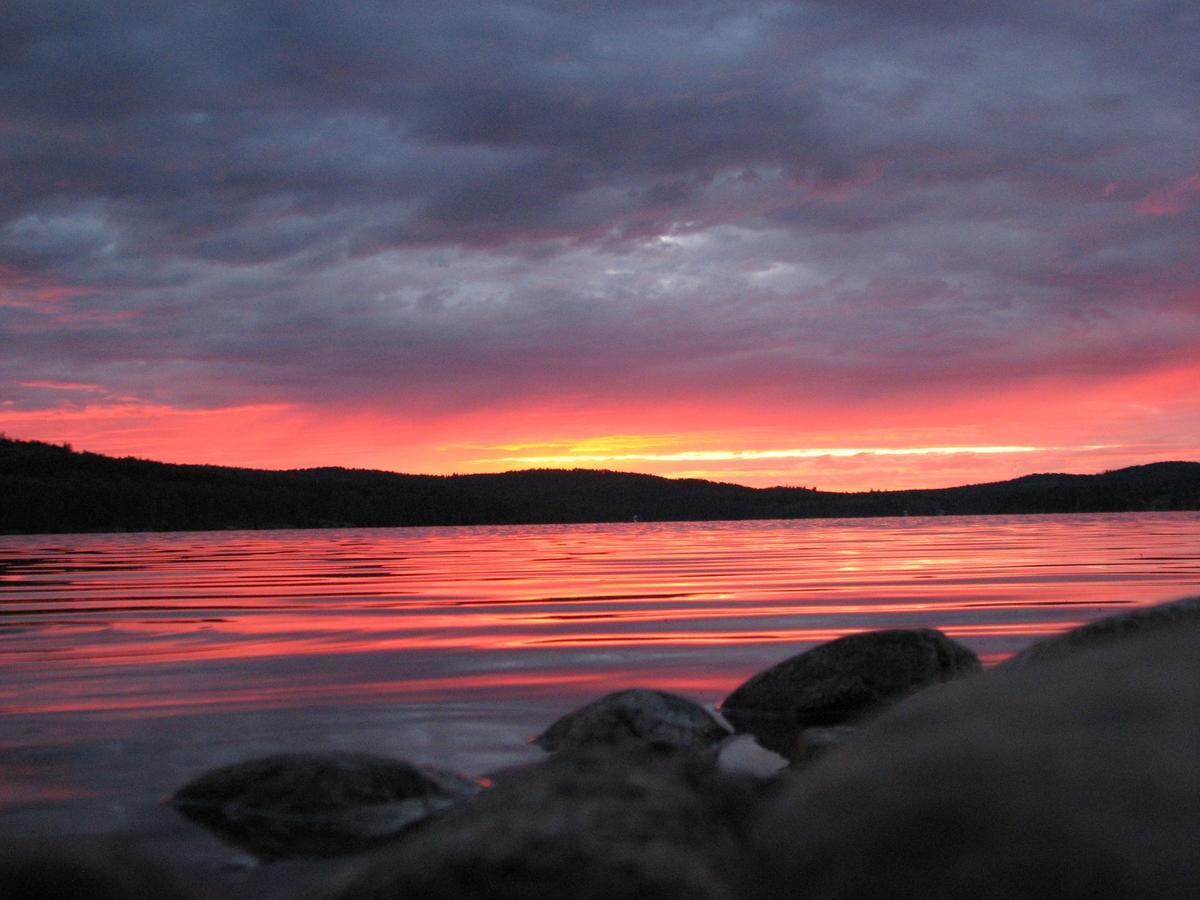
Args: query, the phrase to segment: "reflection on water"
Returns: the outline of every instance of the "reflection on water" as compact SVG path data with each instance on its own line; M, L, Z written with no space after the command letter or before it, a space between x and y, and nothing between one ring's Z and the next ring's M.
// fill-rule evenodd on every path
M608 690L646 684L716 702L748 674L814 643L866 628L939 627L994 662L1034 639L1123 606L1153 603L1195 592L1200 581L1200 514L1111 515L463 528L0 537L0 830L38 830L29 809L169 787L213 761L302 746L371 749L475 770L529 757L522 739L577 703Z

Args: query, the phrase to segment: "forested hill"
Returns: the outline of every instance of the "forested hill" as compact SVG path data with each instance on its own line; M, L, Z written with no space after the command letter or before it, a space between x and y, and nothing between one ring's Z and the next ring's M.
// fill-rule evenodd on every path
M759 489L693 479L677 480L645 475L593 470L534 470L491 475L424 476L337 468L273 471L198 465L177 465L73 451L69 447L0 438L0 532L10 533L360 526L691 520L1200 509L1200 462L1161 462L1092 475L1036 474L1004 482L931 490L838 493L783 487Z

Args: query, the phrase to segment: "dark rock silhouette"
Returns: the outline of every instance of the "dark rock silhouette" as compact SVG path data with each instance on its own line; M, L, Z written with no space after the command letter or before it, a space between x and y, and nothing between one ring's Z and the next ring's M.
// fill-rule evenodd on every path
M117 841L105 839L93 840L74 837L69 839L17 840L0 843L0 899L9 900L153 900L198 900L202 895L182 886L164 870L132 852Z
M930 684L944 682L981 669L975 653L933 629L877 631L850 635L812 648L751 677L721 703L722 712L737 730L752 733L765 747L788 756L796 755L798 738L804 728L851 724L886 705Z
M690 700L667 692L645 689L630 689L609 694L559 719L534 740L537 745L550 752L582 747L640 742L679 747L702 747L711 745L729 735L729 730L704 708Z
M758 824L743 890L750 897L806 896L836 898L883 896L966 897L1195 897L1200 895L1200 855L1196 848L1200 813L1200 626L1161 629L1084 649L1071 656L1018 669L998 670L911 697L866 725L846 743L794 778Z
M539 765L512 774L490 790L456 805L399 843L379 853L353 877L342 880L332 895L344 899L407 897L444 898L482 897L495 898L724 898L730 896L725 881L739 857L738 826L748 810L753 779L737 781L712 770L711 761L683 751L645 744L560 752Z
M1137 609L1103 618L1052 637L1035 642L1003 663L1001 667L1014 668L1046 660L1061 658L1090 647L1132 636L1140 633L1175 627L1188 622L1200 623L1200 595L1169 603Z
M400 833L429 814L481 789L470 779L397 760L363 754L327 753L323 754L283 754L256 759L213 770L182 787L169 801L182 814L208 827L227 840L262 857L329 856L360 852L374 847Z

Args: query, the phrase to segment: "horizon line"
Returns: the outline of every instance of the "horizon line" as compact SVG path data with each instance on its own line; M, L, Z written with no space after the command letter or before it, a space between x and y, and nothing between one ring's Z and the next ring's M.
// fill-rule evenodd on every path
M775 484L762 487L693 476L672 476L627 470L573 466L569 467L535 467L488 472L454 472L443 474L403 471L394 469L362 468L337 464L282 468L272 468L199 462L172 462L131 455L119 456L83 449L77 449L71 441L54 442L31 438L16 438L0 432L0 441L37 444L64 449L74 453L85 453L115 460L133 460L168 466L182 466L240 470L276 474L331 469L415 477L442 478L485 477L536 471L599 472L646 477L670 481L701 481L709 483L730 485L756 491L776 489L798 489L831 494L892 493L948 489L1000 483L1041 475L1095 476L1142 466L1176 463L1200 464L1200 460L1160 459L1091 472L1029 472L1009 478L992 481L969 482L941 487L895 488L823 491L794 484ZM731 451L746 454L766 454L788 452L806 452L809 458L861 455L923 455L965 453L986 453L990 449L999 449L1011 452L1034 452L1061 448L1014 447L1010 448L869 448L865 450L844 449L835 453L827 449L806 451ZM653 455L628 454L614 458L648 458ZM1080 449L1101 449L1110 445L1097 445ZM512 461L522 459L536 460L540 457L516 458ZM665 455L681 459L684 454ZM585 461L587 457L578 457L574 461ZM748 455L740 458L760 458Z

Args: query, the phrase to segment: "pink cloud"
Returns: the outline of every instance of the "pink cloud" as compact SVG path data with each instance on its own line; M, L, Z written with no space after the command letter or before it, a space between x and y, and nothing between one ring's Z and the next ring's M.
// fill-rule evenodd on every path
M1151 191L1136 205L1137 214L1156 216L1179 214L1188 210L1200 202L1200 172L1168 186Z

